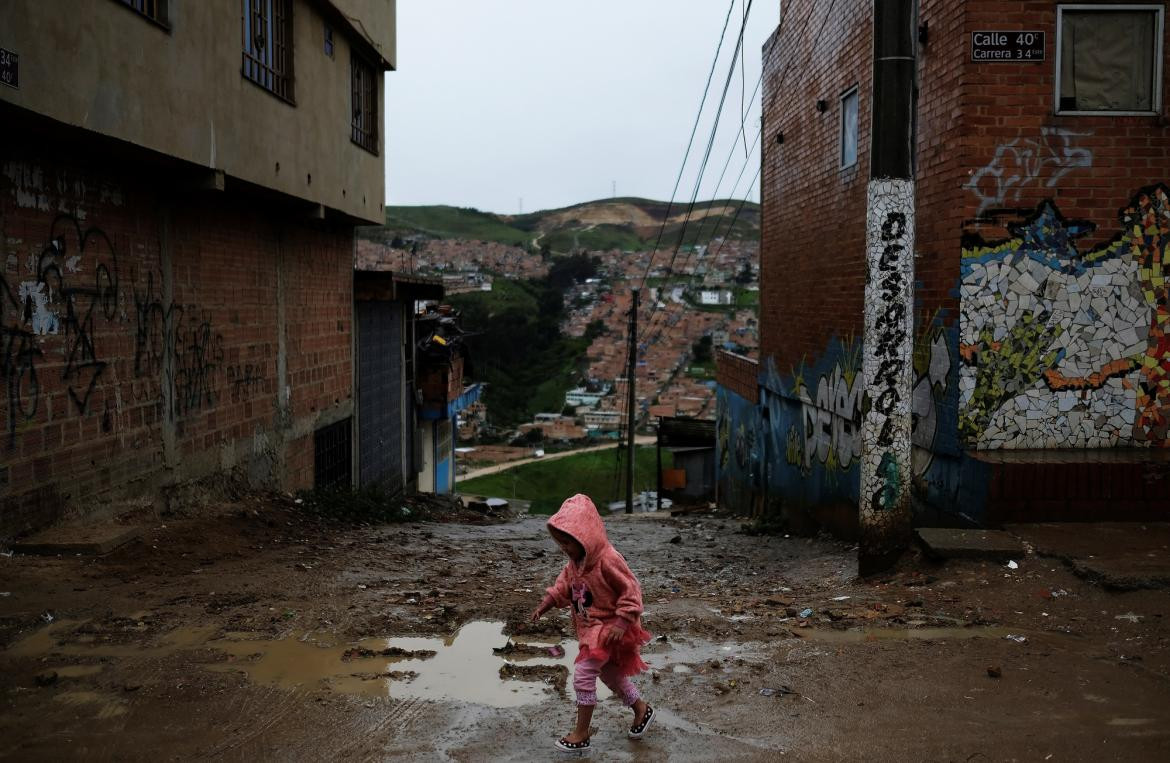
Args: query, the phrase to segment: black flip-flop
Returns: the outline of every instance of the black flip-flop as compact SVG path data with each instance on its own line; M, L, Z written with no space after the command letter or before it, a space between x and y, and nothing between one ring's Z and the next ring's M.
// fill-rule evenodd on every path
M640 722L629 729L628 736L631 739L641 739L651 724L655 715L653 708L647 702L646 709Z

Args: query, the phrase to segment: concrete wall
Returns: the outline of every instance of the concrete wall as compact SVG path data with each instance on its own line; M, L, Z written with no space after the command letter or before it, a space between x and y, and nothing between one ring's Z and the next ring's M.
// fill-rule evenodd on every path
M104 503L158 494L161 488L228 471L253 484L290 489L313 486L313 431L352 414L352 228L288 219L287 210L229 193L176 194L169 189L167 174L105 158L101 148L83 149L12 134L0 161L0 240L5 262L0 278L0 321L4 382L0 411L0 538L15 535L70 514L94 511Z
M19 55L20 89L0 88L0 99L56 120L151 149L238 180L269 188L368 222L381 222L384 197L383 159L351 142L351 39L344 28L334 29L335 55L331 58L324 53L323 32L327 14L334 16L328 3L293 0L294 105L283 101L242 76L242 1L169 2L169 30L152 23L118 2L99 0L68 4L68 14L61 4L34 0L10 0L0 5L0 46ZM361 22L394 61L394 4L385 0L346 0L336 6ZM382 80L377 76L379 133L384 136Z
M921 0L919 20L929 26L927 43L919 47L919 100L917 125L913 477L923 513L942 507L974 521L986 520L989 464L977 461L989 450L1170 446L1170 308L1157 268L1170 265L1166 184L1170 171L1170 135L1164 115L1156 116L1055 116L1056 2ZM855 0L833 4L790 0L775 42L764 46L765 86L760 385L771 415L765 432L769 488L794 508L839 514L858 500L858 428L865 402L859 364L862 334L872 52L872 3ZM1045 30L1048 44L1043 63L971 63L970 42L973 30ZM840 96L855 85L860 93L858 162L851 168L840 167ZM1054 489L1072 481L1050 480Z

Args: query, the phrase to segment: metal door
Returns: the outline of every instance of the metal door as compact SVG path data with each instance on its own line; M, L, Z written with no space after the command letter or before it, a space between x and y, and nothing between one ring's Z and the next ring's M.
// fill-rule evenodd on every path
M358 355L359 485L364 486L377 484L393 492L403 490L402 309L400 303L379 301L359 301L357 305Z

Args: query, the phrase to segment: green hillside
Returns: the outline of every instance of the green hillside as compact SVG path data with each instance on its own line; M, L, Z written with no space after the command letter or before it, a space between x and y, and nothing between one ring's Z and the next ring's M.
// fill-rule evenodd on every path
M436 238L452 238L498 242L510 245L539 247L546 246L554 253L567 253L578 249L597 250L613 249L642 250L652 247L662 230L661 248L671 248L677 244L687 209L685 202L669 206L669 218L663 228L668 209L668 203L638 198L618 198L588 202L567 207L518 215L501 215L472 209L439 205L423 206L389 206L385 210L386 226L361 229L361 234L367 238L385 240L421 235ZM713 200L696 203L686 227L683 244L705 243L717 235L735 239L749 239L758 236L760 212L757 203L744 203L737 219L734 212L741 206L739 200Z
M531 501L530 514L553 514L565 499L577 493L585 493L601 508L611 501L624 499L624 487L620 487L614 474L624 467L624 452L620 463L615 449L609 449L576 454L557 459L524 464L502 472L466 481L456 480L459 493L504 498L517 498ZM652 446L638 446L635 451L635 492L656 488L656 449Z

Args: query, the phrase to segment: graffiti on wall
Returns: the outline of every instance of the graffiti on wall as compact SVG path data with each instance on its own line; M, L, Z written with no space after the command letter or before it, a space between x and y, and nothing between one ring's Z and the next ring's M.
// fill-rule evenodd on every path
M134 377L143 381L131 395L136 400L164 401L163 385L167 385L173 405L168 413L176 418L214 405L225 381L235 399L247 398L265 382L264 362L225 364L224 337L214 330L211 313L194 305L167 305L156 290L154 275L147 274L144 291L134 290L134 317L125 315L118 253L109 235L72 214L59 214L52 220L43 246L38 245L28 257L24 279L12 276L21 268L17 256L9 252L6 271L0 274L0 370L3 374L7 434L12 445L21 426L35 419L43 409L42 395L59 383L70 406L78 415L101 414L103 431L112 429L111 400L95 403L96 392L106 380L113 359L110 346L127 321L134 321Z
M40 337L59 334L63 339L61 381L77 413L87 413L93 393L108 365L99 355L96 331L99 322L110 323L117 321L118 268L116 252L108 236L97 227L83 228L77 217L62 213L52 222L45 246L31 263L32 277L17 284L15 290L4 274L0 274L0 323L3 341L3 372L6 388L8 435L13 438L20 423L34 418L39 407L42 379L37 367L44 362L45 354ZM88 270L92 265L92 275L81 276L83 262Z
M786 445L786 461L808 475L815 461L825 467L831 477L837 470L848 470L860 455L861 396L864 386L860 379L860 345L850 338L838 341L838 360L827 373L820 375L813 391L805 379L806 370L803 362L792 374L792 394L801 401L801 424L789 429Z
M868 188L867 239L867 272L865 290L865 333L862 359L868 404L862 419L862 439L874 447L863 452L860 464L861 514L876 514L894 508L894 503L902 498L911 466L910 459L912 426L911 401L904 391L912 388L914 212L914 188L912 180L871 180Z
M1066 220L1052 202L1043 202L1026 221L1009 227L1010 239L989 243L976 236L964 240L961 273L959 431L966 444L980 448L1087 448L1145 444L1170 445L1170 318L1166 278L1170 265L1170 200L1165 184L1141 189L1119 215L1121 231L1106 244L1082 252L1077 240L1096 229L1091 222Z
M973 193L979 201L978 216L995 207L1001 207L1018 201L1023 190L1027 187L1042 184L1047 187L1055 187L1059 180L1075 169L1092 167L1094 155L1088 148L1077 145L1077 139L1091 134L1074 132L1061 128L1041 128L1039 136L1015 139L998 147L991 161L972 175L964 187Z

